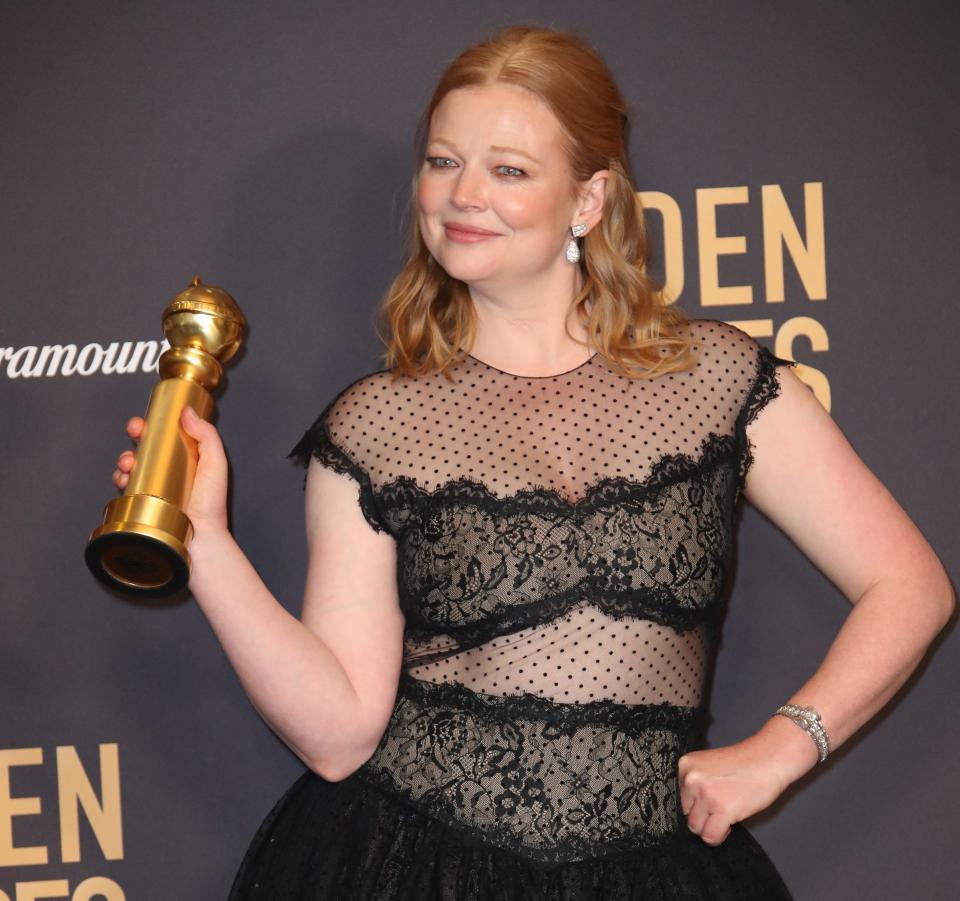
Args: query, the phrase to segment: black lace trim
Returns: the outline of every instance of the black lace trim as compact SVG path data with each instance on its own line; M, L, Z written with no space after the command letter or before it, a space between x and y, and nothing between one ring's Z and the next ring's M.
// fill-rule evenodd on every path
M599 725L612 727L635 735L644 729L667 729L677 734L685 744L699 737L706 721L707 713L704 707L682 707L667 703L631 705L604 700L581 703L564 703L527 693L496 695L476 691L456 682L435 683L414 677L401 671L398 693L432 709L449 711L451 707L507 724L523 720L541 722L569 731L585 726Z
M645 478L639 480L626 477L606 477L590 486L581 498L571 500L555 489L538 485L504 496L495 495L484 483L466 478L450 480L433 489L423 488L411 477L401 476L374 490L382 509L408 511L417 509L427 502L467 502L482 510L506 516L527 513L562 515L591 512L612 506L621 507L628 511L641 507L650 496L672 485L689 479L737 458L738 445L735 436L711 433L702 441L700 456L696 458L688 454L665 455L656 461Z
M445 627L441 632L455 640L455 648L416 658L416 665L421 666L484 644L490 640L523 628L529 628L551 622L586 603L596 607L612 619L619 621L642 619L654 622L680 634L701 626L706 627L708 637L716 634L722 609L719 597L708 605L697 607L678 607L676 596L671 591L597 589L587 579L575 586L560 594L520 606L510 607L486 617L480 622ZM407 637L416 643L425 643L438 634L438 627L424 618L414 604L404 604Z
M559 514L589 512L610 506L622 506L629 510L633 504L640 504L652 494L731 460L737 460L737 492L742 491L747 473L753 461L752 446L746 434L746 428L766 405L781 392L775 369L782 365L795 366L797 362L777 357L764 346L758 345L757 371L735 424L735 435L710 434L703 440L699 457L683 453L663 456L652 465L647 476L640 480L623 477L604 478L589 487L580 498L571 500L555 489L539 485L502 497L495 494L483 483L466 478L451 480L431 490L421 486L411 477L401 476L375 489L367 472L334 441L326 426L326 415L341 395L333 399L303 436L288 456L306 467L312 457L337 472L351 476L359 485L359 499L364 518L378 532L396 534L386 523L386 511L397 512L401 521L425 502L467 502L481 509L507 516L529 512Z
M287 457L306 467L312 457L334 471L351 476L358 484L361 509L368 523L378 532L393 533L384 521L386 511L398 511L403 518L425 502L466 502L484 511L509 516L522 513L569 515L575 512L586 513L612 506L620 506L628 511L643 504L650 496L670 486L707 472L737 457L737 440L734 436L710 433L704 441L699 459L686 454L667 455L655 462L646 478L639 480L623 477L605 478L590 486L581 498L573 500L566 498L555 489L537 485L503 497L497 495L481 482L465 478L448 481L432 490L422 487L411 477L401 476L375 489L366 471L334 441L321 417L306 432Z
M287 457L295 460L305 467L311 458L315 458L325 466L339 473L349 475L358 484L360 507L367 522L377 532L386 533L390 531L383 521L382 512L377 503L372 483L366 471L335 443L330 435L325 422L326 414L333 402L327 408L307 431ZM304 486L307 481L304 475Z
M777 376L777 366L796 366L797 362L775 356L769 349L762 345L758 345L757 371L736 422L736 432L739 454L737 488L739 493L744 487L747 474L753 462L753 446L746 433L746 427L753 422L764 407L780 394L780 385Z

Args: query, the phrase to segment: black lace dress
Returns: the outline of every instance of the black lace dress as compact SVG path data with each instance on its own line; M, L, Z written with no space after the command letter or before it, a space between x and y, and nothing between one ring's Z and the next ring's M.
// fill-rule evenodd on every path
M723 323L696 319L690 326L699 358L695 369L644 380L619 376L599 354L569 372L550 377L512 376L470 356L447 375L394 380L389 372L376 372L353 383L330 403L293 452L355 478L366 521L396 539L399 597L405 617L404 660L393 714L374 756L346 780L331 783L308 771L288 791L262 824L237 874L230 899L410 899L414 901L612 901L702 899L774 901L791 897L767 856L740 824L715 848L688 831L680 805L676 760L702 743L704 681L715 648L722 592L731 557L735 509L752 456L745 427L778 392L778 359L740 330Z

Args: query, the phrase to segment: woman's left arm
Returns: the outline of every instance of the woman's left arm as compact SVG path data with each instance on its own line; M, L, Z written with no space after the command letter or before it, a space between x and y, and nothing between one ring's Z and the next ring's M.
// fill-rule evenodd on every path
M955 595L939 558L892 495L863 462L809 388L792 371L779 367L780 395L768 403L747 429L753 460L746 477L743 494L796 544L854 605L816 673L789 698L789 703L816 708L834 750L885 705L917 666L934 637L949 620L956 606ZM817 748L810 736L784 716L773 716L756 734L735 745L690 753L680 759L681 800L689 828L710 844L720 844L733 824L765 808L818 761Z

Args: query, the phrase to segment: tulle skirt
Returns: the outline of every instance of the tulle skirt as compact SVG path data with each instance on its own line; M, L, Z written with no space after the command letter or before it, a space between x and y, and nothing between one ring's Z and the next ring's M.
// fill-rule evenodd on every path
M465 836L363 779L362 769L341 782L329 783L309 770L296 781L263 822L243 860L228 901L453 901L720 901L789 901L791 896L768 856L745 828L737 824L722 845L711 847L685 829L660 846L579 861L548 865L532 863L515 854Z

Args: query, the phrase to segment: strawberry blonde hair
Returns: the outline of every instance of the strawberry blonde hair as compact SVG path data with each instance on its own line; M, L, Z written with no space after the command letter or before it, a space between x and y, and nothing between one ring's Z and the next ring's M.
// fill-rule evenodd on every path
M513 27L464 51L444 71L418 127L416 139L417 160L423 160L431 118L436 107L451 90L501 83L517 86L532 92L551 109L563 128L573 179L583 183L599 170L609 170L601 222L585 236L581 263L583 285L574 302L592 344L621 374L639 378L689 368L695 363L689 340L677 331L688 319L678 310L667 305L660 289L646 273L648 247L642 212L630 175L627 154L628 119L625 102L599 54L575 35L537 28ZM383 355L386 368L409 377L443 371L466 356L475 338L476 314L466 284L448 275L430 254L419 231L416 203L419 166L414 177L407 260L387 292L380 310L378 332L387 349Z

